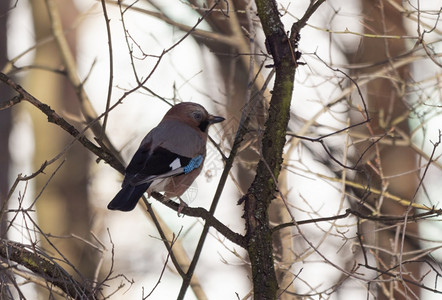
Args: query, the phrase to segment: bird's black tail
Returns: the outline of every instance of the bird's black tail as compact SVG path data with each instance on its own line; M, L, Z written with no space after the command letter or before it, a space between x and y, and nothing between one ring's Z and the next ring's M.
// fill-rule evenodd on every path
M111 210L130 211L134 209L139 199L148 188L151 184L149 183L139 185L137 186L133 186L129 184L123 187L112 200L108 205L107 208Z

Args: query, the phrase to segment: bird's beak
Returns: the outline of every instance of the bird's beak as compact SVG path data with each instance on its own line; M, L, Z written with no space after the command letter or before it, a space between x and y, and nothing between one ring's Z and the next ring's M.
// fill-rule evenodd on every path
M212 124L221 122L225 120L226 119L220 116L216 116L210 115L209 118L209 123Z

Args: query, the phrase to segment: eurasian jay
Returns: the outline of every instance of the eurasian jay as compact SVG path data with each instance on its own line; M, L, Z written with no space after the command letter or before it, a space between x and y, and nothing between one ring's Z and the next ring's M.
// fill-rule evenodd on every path
M114 210L129 211L134 209L140 197L147 191L149 196L151 192L165 192L165 197L178 197L184 193L201 172L206 153L206 145L209 127L212 124L224 121L223 117L210 115L203 106L190 102L183 102L172 107L165 115L160 123L147 134L125 170L125 176L122 184L122 188L108 205L108 209ZM185 204L180 200L180 209Z

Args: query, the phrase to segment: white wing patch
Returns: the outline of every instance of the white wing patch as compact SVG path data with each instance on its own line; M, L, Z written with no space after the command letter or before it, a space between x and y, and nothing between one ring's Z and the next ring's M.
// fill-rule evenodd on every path
M181 164L180 160L181 159L177 158L168 166L170 166L172 170L174 170L182 167Z
M147 183L152 182L152 186L162 186L168 183L162 180L174 176L188 173L199 166L202 160L202 156L200 155L193 159L192 159L188 166L184 167L182 166L179 158L177 158L170 163L169 166L171 170L165 173L157 175L153 175L149 176L145 179L139 180L133 183L130 183L131 185L136 186Z

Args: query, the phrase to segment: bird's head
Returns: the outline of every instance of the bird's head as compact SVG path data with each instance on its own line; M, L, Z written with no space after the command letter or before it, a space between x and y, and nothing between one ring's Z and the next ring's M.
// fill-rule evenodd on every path
M164 118L171 119L175 119L185 123L193 127L199 128L203 132L207 132L208 127L212 124L221 122L225 120L225 118L209 114L205 108L199 104L191 102L182 102L172 107L166 114Z

